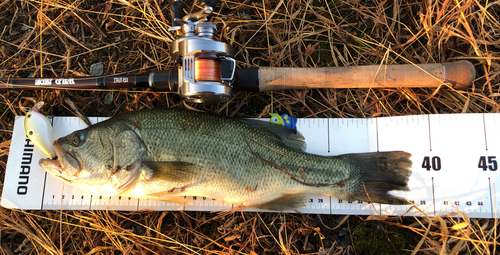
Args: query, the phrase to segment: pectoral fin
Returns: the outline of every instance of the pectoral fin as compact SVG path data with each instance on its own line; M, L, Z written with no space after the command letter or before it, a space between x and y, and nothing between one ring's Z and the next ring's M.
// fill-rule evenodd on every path
M147 194L146 197L157 200L186 205L192 205L192 201L189 201L184 198L184 194L186 194L192 186L199 182L198 177L200 170L198 166L190 163L174 161L170 162L143 161L142 164L143 168L149 170L147 171L153 174L147 180L152 182L157 181L168 183L169 187L173 187L158 192Z
M253 207L259 208L261 209L278 211L291 210L303 207L307 204L308 198L308 194L286 194L266 203L258 205L250 205Z
M160 181L167 181L175 183L187 185L195 181L195 177L199 175L200 170L198 166L190 163L174 161L170 162L164 162L146 161L142 163L151 169L153 174L152 173L151 181L159 180Z
M146 197L152 199L184 205L189 206L193 205L192 201L186 200L184 195L187 191L188 187L186 186L182 186L184 187L178 187L167 190L154 193L147 194Z

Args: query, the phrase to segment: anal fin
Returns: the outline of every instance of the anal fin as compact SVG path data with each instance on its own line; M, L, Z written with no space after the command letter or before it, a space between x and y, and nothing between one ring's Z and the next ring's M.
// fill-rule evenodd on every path
M250 205L253 207L261 209L277 211L291 210L300 208L305 206L307 203L309 196L308 194L286 194L284 195L266 203L257 205Z

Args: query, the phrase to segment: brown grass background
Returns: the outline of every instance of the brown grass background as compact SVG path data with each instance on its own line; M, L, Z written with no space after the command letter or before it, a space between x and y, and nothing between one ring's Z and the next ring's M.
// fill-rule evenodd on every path
M234 46L238 68L258 66L289 67L326 67L382 64L435 63L469 59L474 65L478 74L473 87L462 92L445 86L439 88L351 89L317 89L260 93L236 92L230 102L217 104L185 104L175 93L132 90L80 90L2 91L0 95L0 178L3 182L15 115L23 115L35 102L45 101L42 112L56 116L75 115L65 100L70 99L88 116L113 116L119 113L159 107L187 107L233 117L267 117L269 112L285 113L304 118L363 118L419 114L464 113L499 113L500 35L500 4L495 1L463 0L420 1L369 1L359 0L337 1L306 0L302 1L256 0L234 1L220 0L212 20L218 26L217 39ZM458 211L455 217L371 217L266 213L218 212L157 212L71 211L25 211L0 208L0 254L165 254L170 253L277 254L496 254L498 242L497 219L471 219ZM52 1L46 0L1 0L0 5L0 77L87 77L92 63L103 62L105 75L143 75L155 70L167 70L175 67L169 52L171 40L169 2L161 0ZM355 229L382 230L388 251L373 244L371 252L361 251L353 240ZM411 235L405 236L408 242L401 249L394 241L396 230L410 230ZM191 12L200 10L199 0L187 2ZM468 141L466 134L459 138Z

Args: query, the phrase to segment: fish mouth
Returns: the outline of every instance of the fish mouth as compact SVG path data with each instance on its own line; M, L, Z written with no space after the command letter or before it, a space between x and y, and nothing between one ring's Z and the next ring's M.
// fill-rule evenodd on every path
M39 160L39 165L41 169L49 173L53 176L61 180L66 182L71 183L71 182L66 176L64 168L62 166L61 162L58 158L58 156L55 157L51 159L47 158L43 158Z
M59 179L68 183L72 183L70 182L72 181L65 176L65 172L61 165L60 161L56 159L40 159L39 164L43 170L49 173L53 176Z
M64 167L62 160L62 155L61 153L62 149L58 143L56 142L58 141L54 141L53 144L53 146L56 152L56 157L51 160L56 161L58 162L61 167L61 168L65 168Z
M52 162L55 163L59 163L61 170L65 172L67 175L71 175L75 176L81 169L81 165L74 152L65 150L58 144L56 139L53 144L54 147L57 155L53 160L58 162Z
M62 176L64 171L64 168L62 160L61 149L59 145L54 141L53 145L55 149L56 155L55 157L51 158L43 158L39 160L39 164L42 168L42 170L49 172L54 175L58 176Z

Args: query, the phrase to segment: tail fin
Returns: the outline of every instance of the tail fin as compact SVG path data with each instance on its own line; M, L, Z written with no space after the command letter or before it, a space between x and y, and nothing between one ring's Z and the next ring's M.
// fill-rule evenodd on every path
M349 161L360 169L360 177L362 184L358 190L354 192L353 199L371 202L390 204L399 201L408 204L407 200L387 193L392 190L400 190L409 191L408 183L411 172L412 161L410 160L411 154L403 151L393 151L391 152L382 152L368 153L352 154L342 155Z

